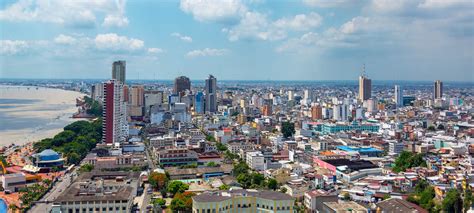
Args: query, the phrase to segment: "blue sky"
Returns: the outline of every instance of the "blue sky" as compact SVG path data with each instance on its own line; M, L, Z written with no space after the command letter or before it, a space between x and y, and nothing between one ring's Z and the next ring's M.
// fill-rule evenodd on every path
M365 62L368 75L375 80L421 80L474 81L474 2L470 0L264 0L195 0L167 1L137 0L132 1L112 0L87 1L83 0L3 0L0 4L0 78L80 78L101 79L110 78L111 63L118 59L127 61L127 79L172 79L179 75L186 75L193 79L203 79L209 74L214 74L218 79L235 80L355 80Z

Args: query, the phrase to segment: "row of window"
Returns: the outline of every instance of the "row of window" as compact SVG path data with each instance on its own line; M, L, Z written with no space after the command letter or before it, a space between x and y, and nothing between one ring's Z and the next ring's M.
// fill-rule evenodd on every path
M202 209L197 211L200 213L216 213L216 209ZM261 208L260 207L265 209L274 210L274 207L269 205L261 205L257 203L257 208ZM237 204L237 207L240 208L251 208L252 206L252 204ZM232 203L230 206L226 206L218 209L221 211L227 210L233 208L233 207ZM290 210L290 206L282 207L277 206L279 207L276 207L277 212L279 210Z
M73 208L68 209L68 213L85 213L90 212L88 213L96 212L100 212L101 208L97 207L96 207L94 212L94 208L89 208L88 210L90 211L87 211L87 208L82 208L82 212L80 208L72 209ZM109 207L108 210L108 212L118 212L120 211L120 207L115 207L115 211L113 207ZM107 212L107 207L102 207L102 212ZM126 206L122 207L122 211L125 212L126 210Z

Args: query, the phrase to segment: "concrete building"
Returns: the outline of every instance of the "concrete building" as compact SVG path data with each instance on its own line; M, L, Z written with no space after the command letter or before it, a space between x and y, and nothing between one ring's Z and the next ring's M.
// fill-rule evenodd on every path
M336 202L338 201L338 197L336 194L332 194L323 190L315 190L311 191L305 192L304 197L304 205L307 209L309 213L315 213L322 212L323 203L326 202Z
M323 205L323 210L320 212L331 213L339 213L343 212L360 213L367 213L368 209L361 205L356 203L357 202L352 201L346 202L343 201L339 202L324 202Z
M226 191L208 192L192 197L193 203L192 213L217 213L246 212L269 212L288 213L293 212L294 199L289 195L279 192L272 191L244 190L232 190Z
M53 201L52 213L72 213L81 212L90 213L94 212L111 213L123 213L132 211L132 207L139 183L138 178L140 173L128 172L90 172L80 175L78 179Z
M441 99L443 96L443 82L439 80L436 80L434 83L434 87L433 98L436 99Z
M313 121L315 120L319 120L323 119L323 116L322 107L318 105L316 105L311 107L311 117Z
M372 88L371 79L370 79L364 74L359 77L359 99L360 101L364 101L370 98L371 98L371 90Z
M162 150L157 153L157 156L159 164L165 167L168 166L176 166L193 164L197 164L198 160L198 156L196 152L191 150L186 149L182 149L174 148L172 149Z
M206 94L205 101L205 106L206 112L210 112L213 113L217 111L217 80L213 75L209 75L209 77L205 82L205 96Z
M141 85L135 85L130 88L130 92L129 95L130 95L129 102L129 115L133 117L137 116L135 117L143 116L144 98L144 87Z
M191 89L191 82L189 78L185 76L178 76L174 81L173 93L179 95L180 97L184 96L186 90L190 91Z
M121 82L123 84L127 83L126 82L126 62L124 61L114 61L112 65L112 79L114 79Z
M15 173L11 174L5 174L1 176L1 178L2 186L4 190L8 190L12 192L15 192L19 190L20 188L24 188L26 184L26 178L24 174L22 173Z
M394 99L395 99L396 106L399 107L403 106L403 90L401 86L399 85L395 85Z
M125 141L128 136L128 129L126 103L124 102L123 85L122 83L116 80L111 80L104 83L103 111L103 142L110 145L121 142Z
M264 170L264 155L259 151L255 151L253 152L247 152L246 155L246 160L247 166L248 164L250 168L256 170L256 171L260 171Z

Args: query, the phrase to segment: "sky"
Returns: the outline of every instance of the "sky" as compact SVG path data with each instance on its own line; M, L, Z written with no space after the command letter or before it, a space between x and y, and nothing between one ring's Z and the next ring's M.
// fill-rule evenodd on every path
M95 1L81 0L0 0L0 78L106 79L111 77L111 63L116 60L127 60L127 79L173 79L181 74L194 79L204 79L210 74L222 80L356 80L361 73L364 65L367 75L374 80L437 80L474 82L474 1L470 0L255 0L159 0L99 0Z

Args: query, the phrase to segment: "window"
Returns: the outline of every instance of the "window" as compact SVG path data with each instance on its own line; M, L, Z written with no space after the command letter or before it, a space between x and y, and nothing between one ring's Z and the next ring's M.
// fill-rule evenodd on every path
M103 207L102 210L104 212L108 211L107 210L106 207Z
M261 207L260 206L257 202L257 207Z
M125 212L126 208L125 205L124 207L123 205L122 210L124 210Z

